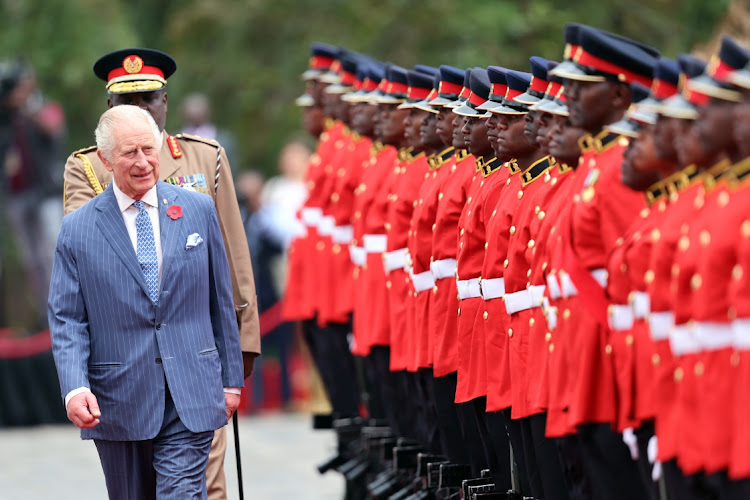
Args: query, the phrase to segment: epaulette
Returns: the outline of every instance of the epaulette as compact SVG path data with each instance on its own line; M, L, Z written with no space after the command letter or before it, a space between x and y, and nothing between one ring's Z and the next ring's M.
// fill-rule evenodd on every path
M412 150L409 154L406 160L406 164L410 164L417 160L417 159L427 155L422 151Z
M212 146L217 148L221 147L219 143L215 140L194 135L184 133L180 133L173 136L168 136L177 139L183 139L192 141L201 142Z
M667 194L667 188L664 180L662 180L657 182L651 186L645 191L645 195L648 206L652 206L657 200L664 198Z
M406 147L408 148L400 148L398 151L398 161L403 162L405 162L412 157L411 152L412 152L414 148L410 147Z
M626 147L629 143L629 139L624 136L609 132L605 130L591 139L591 146L597 153L601 153L616 144Z
M511 175L513 175L520 172L521 170L517 163L517 159L512 159L507 162L506 163L511 172Z
M499 170L505 164L499 160L495 157L492 157L488 162L482 163L481 168L482 173L485 178L491 175L495 172Z
M731 168L733 175L733 182L730 184L733 186L748 180L750 177L750 156L734 164Z
M552 157L548 155L538 160L529 167L522 175L522 185L525 186L529 184L538 178L550 168L555 165Z
M97 150L97 145L93 145L88 147L77 150L72 153L72 157L78 154L86 154Z
M466 158L471 154L468 150L464 149L457 149L455 155L456 159L456 163Z
M706 170L706 174L703 179L706 190L712 190L725 175L730 172L731 161L728 158L720 161Z
M452 147L449 147L441 152L431 155L428 159L428 163L431 170L434 170L439 168L452 157L456 150Z
M370 153L371 157L375 157L377 155L384 149L385 149L386 145L379 141L374 141L371 146L370 151Z

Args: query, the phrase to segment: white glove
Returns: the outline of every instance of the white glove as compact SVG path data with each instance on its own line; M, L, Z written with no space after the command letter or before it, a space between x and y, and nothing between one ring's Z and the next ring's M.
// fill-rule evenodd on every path
M655 482L659 481L663 474L662 466L661 462L657 460L658 452L658 441L657 436L652 436L649 441L647 447L648 459L651 464L653 464L652 473L652 480Z
M631 456L631 458L635 461L639 459L639 452L637 439L634 432L633 428L626 428L623 432L623 442L628 446Z

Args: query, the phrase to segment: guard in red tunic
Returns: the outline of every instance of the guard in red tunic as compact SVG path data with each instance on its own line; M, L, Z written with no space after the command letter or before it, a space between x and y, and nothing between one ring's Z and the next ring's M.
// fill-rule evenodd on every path
M568 382L571 388L568 412L571 424L577 426L587 474L596 496L611 498L645 498L646 492L639 479L637 468L619 434L611 430L616 420L615 387L606 311L606 258L644 205L643 198L620 183L620 166L627 139L607 132L603 127L620 119L631 103L630 83L639 82L650 88L657 52L640 44L587 27L580 27L577 46L572 61L565 62L553 69L553 73L566 79L565 91L571 122L587 130L588 151L582 151L573 204L567 222L561 225L563 244L559 250L561 286L567 290L570 320L575 326L565 341L577 359L568 366Z

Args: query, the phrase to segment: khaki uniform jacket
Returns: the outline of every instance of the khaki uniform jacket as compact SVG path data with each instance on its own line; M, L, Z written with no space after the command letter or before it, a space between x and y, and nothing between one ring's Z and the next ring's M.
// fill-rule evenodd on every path
M224 151L216 141L180 133L173 137L163 131L163 143L160 153L160 176L161 180L209 194L213 199L216 207L229 263L232 280L234 304L238 319L242 352L260 354L260 338L255 286L248 246L238 205L230 166ZM112 173L107 171L98 156L96 146L71 153L66 162L64 176L64 208L67 215L93 198L107 187L112 180Z

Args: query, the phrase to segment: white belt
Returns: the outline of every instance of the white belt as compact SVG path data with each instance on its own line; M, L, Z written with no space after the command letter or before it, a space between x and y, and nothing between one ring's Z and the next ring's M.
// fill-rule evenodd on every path
M546 279L547 283L547 287L549 291L549 295L551 299L558 299L562 297L562 292L559 284L557 280L554 275L548 275Z
M363 247L367 253L382 253L386 251L387 243L387 236L383 234L366 234L363 238Z
M483 279L480 283L480 293L484 301L503 297L505 294L504 278L494 278L492 279Z
M569 275L564 272L560 272L560 278L562 289L562 293L564 297L571 297L576 296L578 292ZM602 288L606 288L608 280L608 271L603 268L599 268L590 271L591 276L595 279Z
M456 281L459 298L461 300L478 297L482 296L478 278L473 279L465 280L458 280Z
M320 220L318 224L318 233L323 236L332 236L335 226L335 220L333 216L323 216Z
M340 244L350 244L353 239L353 227L350 225L345 225L341 226L335 226L332 231L331 235L333 243Z
M433 274L436 280L438 280L451 277L455 277L457 268L457 263L456 259L447 258L449 259L443 259L431 262L430 267Z
M416 292L419 293L427 290L431 290L435 285L435 280L430 270L424 272L416 274L411 275L412 282Z
M384 253L383 256L383 264L386 274L398 269L403 269L407 266L409 254L407 247L393 251Z
M349 247L350 256L351 260L356 266L361 267L365 265L366 261L366 252L364 248L359 246L351 245Z
M301 218L304 223L309 227L317 227L319 223L323 216L322 209L314 207L306 207L301 210Z
M733 341L734 347L738 350L750 350L750 319L737 319L732 323Z
M535 286L527 289L512 293L506 294L504 299L507 313L512 314L529 309L537 307L541 307L543 299L544 286Z
M634 314L634 319L643 319L647 317L650 311L650 296L645 292L632 292L632 306Z
M630 305L610 305L608 318L610 329L614 331L624 331L632 329L634 321L634 315L633 310Z
M708 351L714 351L727 348L733 346L733 335L731 323L705 322L695 322L693 332L695 339L703 350Z
M668 311L662 312L653 312L649 313L648 318L651 336L654 341L662 341L669 338L669 332L674 324L674 316L672 312Z
M679 356L687 354L700 352L701 348L700 344L695 337L692 329L687 324L675 325L670 331L669 334L670 349L675 356Z

